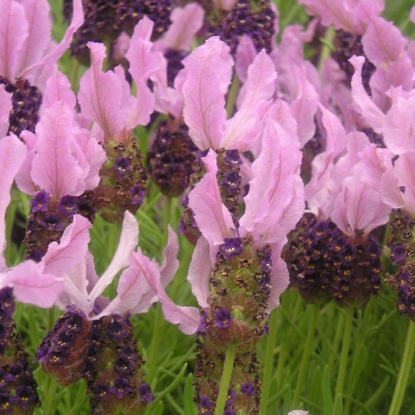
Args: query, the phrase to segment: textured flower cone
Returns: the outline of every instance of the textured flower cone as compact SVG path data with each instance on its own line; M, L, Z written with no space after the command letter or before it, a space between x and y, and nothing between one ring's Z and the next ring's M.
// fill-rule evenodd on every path
M142 156L135 139L130 139L126 145L110 143L106 146L107 161L102 167L100 171L101 182L99 186L93 190L92 204L96 210L103 218L109 222L121 222L124 216L124 212L127 210L134 214L142 204L146 188L147 172L142 163Z
M177 127L174 118L169 118L160 124L156 132L156 136L151 148L149 155L148 164L149 172L153 181L157 184L163 194L170 197L176 197L182 194L189 185L190 180L190 176L194 171L194 163L199 151L190 138L188 134L188 129L186 125L182 124Z
M408 315L411 320L415 321L415 284L414 237L415 221L399 209L394 213L394 217L391 223L391 227L390 236L388 242L388 246L391 251L391 256L394 264L398 268L396 273L392 275L387 275L386 280L387 284L393 288L398 295L397 308L400 313Z
M213 406L217 396L225 353L228 348L234 348L236 352L230 387L230 393L225 410L236 412L240 410L245 414L258 414L259 408L260 384L257 367L258 362L254 349L261 336L267 329L266 323L268 316L266 312L270 289L270 273L272 265L269 248L255 249L250 240L237 238L226 239L224 244L220 246L214 270L210 279L209 309L203 311L199 331L196 382L197 396L200 413L206 414Z
M259 53L263 48L269 53L272 48L272 40L275 34L275 23L276 15L271 6L271 2L266 0L238 0L230 11L225 11L218 16L213 17L210 30L213 36L218 36L231 47L231 54L235 54L240 39L244 34L248 36L252 39L255 48Z
M40 118L38 113L42 100L42 96L39 90L36 86L31 86L27 80L18 80L14 85L7 79L1 76L0 77L0 84L5 84L5 90L11 94L12 94L12 103L13 107L10 113L9 120L9 128L8 133L12 132L18 136L24 129L35 133L35 127Z
M105 415L119 414L130 415L138 415L144 413L147 404L153 400L150 387L141 380L143 376L141 369L143 361L138 351L138 345L134 337L133 328L129 320L118 315L110 315L93 322L91 329L92 340L86 351L85 364L83 370L83 377L87 380L88 391L91 395L91 406L94 414Z
M85 353L89 343L91 322L87 319L83 312L74 306L72 306L65 315L58 319L51 331L47 335L39 347L36 357L42 366L42 370L46 373L55 375L58 382L64 386L72 384L81 379L84 363Z
M361 240L350 241L332 221L319 222L311 215L305 215L296 228L289 236L289 245L283 256L289 264L290 280L291 286L296 287L304 300L311 303L335 301L341 307L353 306L362 307L369 301L371 295L377 295L381 284L380 274L382 270L380 259L381 251L375 239L371 235L367 241Z
M33 375L31 367L29 365L29 356L25 351L20 336L12 332L16 327L12 317L15 305L12 294L12 289L8 287L0 290L0 413L16 415L33 413L35 407L40 404L36 389L37 385Z
M171 23L170 16L172 8L172 0L166 0L152 1L134 0L84 0L83 5L85 20L83 24L77 31L74 36L74 40L71 46L71 54L75 56L82 62L88 62L89 58L89 50L86 44L90 41L106 43L117 38L120 33L124 31L131 35L135 26L144 16L148 16L155 24L154 29L153 36L157 38L163 34L169 27ZM65 20L70 21L72 14L72 0L64 0L63 5L63 9Z
M28 258L38 262L45 254L51 242L60 241L65 228L72 223L73 216L77 213L83 214L89 220L92 222L94 218L94 214L91 210L91 208L87 209L87 198L84 194L78 197L68 195L63 197L60 201L51 199L50 195L44 192L39 192L31 201L31 208L28 220L24 241L26 248Z

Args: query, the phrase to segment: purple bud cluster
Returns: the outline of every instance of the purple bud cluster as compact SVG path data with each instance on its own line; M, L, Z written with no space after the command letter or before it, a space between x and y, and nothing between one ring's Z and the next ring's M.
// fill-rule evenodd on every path
M291 233L289 246L286 254L289 264L290 280L291 286L296 287L303 298L308 302L327 302L332 300L342 307L351 305L360 306L365 305L372 295L377 295L381 284L380 274L382 269L380 259L381 251L375 239L371 236L365 241L355 242L346 237L334 223L329 220L320 222L313 217L305 215L295 230Z
M180 196L189 185L190 176L194 171L194 162L199 151L189 136L188 132L188 128L184 123L177 126L175 120L171 117L162 122L156 130L154 139L148 157L148 167L152 179L158 186L163 194L172 197Z
M232 54L235 54L240 39L244 34L252 39L255 48L259 53L263 48L269 53L272 48L272 40L275 34L275 26L276 15L269 0L261 0L254 2L247 0L238 0L230 11L226 11L212 24L211 31L213 36L220 36L222 40L230 46Z
M37 385L33 375L31 367L29 363L29 356L25 351L20 336L12 332L17 327L12 317L15 306L12 288L7 287L0 290L0 413L5 414L20 414L33 413L34 409L40 403L36 389Z
M391 251L391 258L396 269L395 273L386 277L387 284L393 288L398 293L397 308L400 313L408 315L413 320L415 320L415 274L414 251L414 238L413 234L415 227L415 221L409 218L409 216L400 210L394 211L394 217L391 223L391 229L390 236L388 240L388 245Z
M83 24L74 35L74 40L71 46L71 53L84 61L89 54L87 43L91 41L104 43L109 40L115 40L123 30L131 35L135 26L144 16L148 16L155 24L153 34L156 38L167 31L171 23L170 16L172 8L172 0L166 0L150 1L144 0L84 0L83 5L85 20ZM72 15L72 0L64 0L63 9L65 19L69 22Z
M87 380L88 390L91 395L91 405L94 414L113 414L118 413L139 414L143 413L147 404L153 401L154 397L148 384L142 381L142 373L141 368L143 361L138 351L138 345L134 335L133 328L128 318L116 314L93 321L90 332L91 340L86 350L83 371L83 377Z
M9 120L9 128L8 133L13 133L18 136L19 136L22 131L27 130L35 133L35 127L39 119L39 109L42 102L42 96L39 90L36 86L31 86L27 80L19 80L14 84L4 77L0 76L0 84L5 84L5 90L12 95L12 103L13 107L10 113Z

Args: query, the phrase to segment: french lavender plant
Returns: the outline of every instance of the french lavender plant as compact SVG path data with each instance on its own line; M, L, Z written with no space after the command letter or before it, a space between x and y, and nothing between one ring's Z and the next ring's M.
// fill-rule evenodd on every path
M414 345L415 341L414 180L415 42L405 36L415 36L415 7L407 0L396 3L380 0L218 0L210 1L84 0L5 0L0 3L0 412L5 414L206 415L355 415L412 413Z

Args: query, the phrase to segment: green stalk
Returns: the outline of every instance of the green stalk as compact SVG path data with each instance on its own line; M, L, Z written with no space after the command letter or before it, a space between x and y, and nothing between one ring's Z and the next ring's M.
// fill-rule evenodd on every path
M214 415L221 415L223 414L228 394L228 390L230 383L235 357L236 351L235 353L235 348L232 347L227 349L220 383L219 392L216 404L215 409Z
M345 324L343 338L342 350L340 359L340 363L337 381L335 392L335 400L339 394L343 394L343 388L345 380L346 370L348 362L348 358L350 347L353 323L353 319L354 307L349 307L345 309Z
M267 340L265 360L263 365L264 369L263 383L262 387L261 400L261 408L260 415L266 415L271 384L272 375L274 372L273 358L276 340L277 338L277 328L278 322L276 309L271 314L269 320L269 335Z
M341 338L343 331L345 320L345 316L343 313L339 313L339 315L337 321L337 328L335 336L333 343L333 347L334 353L332 353L330 357L328 366L330 374L331 373L332 373L334 362L335 364L336 355L339 348Z
M415 350L415 323L410 320L403 354L400 368L393 396L391 405L389 409L388 415L399 415L404 396L408 381L409 376L412 366L413 358Z
M318 64L318 70L320 74L322 71L323 64L324 60L330 56L334 49L332 45L333 45L333 40L335 36L335 30L333 26L329 26L326 30L324 38L320 39L322 43L322 48Z
M299 374L293 400L293 408L295 408L299 405L300 401L300 396L302 391L308 368L309 364L310 356L313 348L315 332L317 320L319 312L319 306L316 304L312 304L312 312L311 319L309 323L307 336L302 358Z
M48 380L48 385L47 392L45 395L45 400L43 404L42 403L43 409L43 413L46 414L55 414L56 412L56 403L55 399L57 394L57 390L58 388L56 379L54 377L50 377L46 380Z
M228 119L232 117L235 105L236 98L239 88L240 81L236 74L234 74L234 75L227 101L226 109L227 113L227 117Z

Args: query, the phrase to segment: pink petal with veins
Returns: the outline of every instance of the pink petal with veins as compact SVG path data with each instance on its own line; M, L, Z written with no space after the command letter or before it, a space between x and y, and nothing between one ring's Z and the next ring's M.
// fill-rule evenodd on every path
M211 249L211 255L215 256L218 245L223 243L224 238L233 236L232 231L235 227L233 223L231 214L223 204L221 198L216 176L217 171L216 158L216 153L211 149L206 156L202 160L208 172L189 194L189 206L193 211L195 220L199 229L208 242Z
M231 80L233 61L229 53L229 47L217 37L211 37L204 44L193 51L183 62L187 76L182 88L184 99L184 106L183 113L185 122L189 128L189 135L199 149L203 150L209 148L219 149L225 129L226 114L225 105L225 96Z
M259 129L260 118L259 114L261 106L271 99L275 90L275 81L277 77L274 65L269 57L263 49L256 57L253 63L248 70L248 77L240 92L243 98L240 103L238 110L234 116L225 122L225 131L220 146L229 149L236 149L243 152L254 139L259 135L254 132Z
M10 112L13 108L12 103L12 95L5 91L5 84L1 84L0 87L0 139L6 135L9 127L9 120Z
M1 0L0 5L0 74L11 82L13 83L16 77L16 73L20 50L28 35L28 24L23 5L13 0Z
M72 139L74 125L73 118L73 112L63 101L59 101L45 111L41 120L36 127L36 134L38 138L35 147L36 155L34 156L31 174L33 180L40 188L49 193L57 200L66 195L75 194L79 188L79 182L83 180L82 170L72 153L71 143Z

